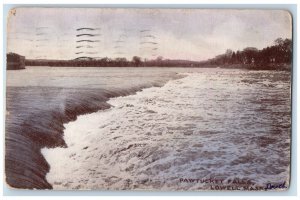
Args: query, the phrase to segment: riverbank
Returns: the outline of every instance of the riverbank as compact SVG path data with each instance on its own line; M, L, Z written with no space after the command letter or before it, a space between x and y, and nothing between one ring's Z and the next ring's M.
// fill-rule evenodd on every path
M284 71L291 71L292 69L292 64L289 64L284 63L280 64L271 64L260 66L262 65L248 64L233 64L215 65L209 65L208 63L207 67L214 68L234 69L238 69L255 70L267 70Z

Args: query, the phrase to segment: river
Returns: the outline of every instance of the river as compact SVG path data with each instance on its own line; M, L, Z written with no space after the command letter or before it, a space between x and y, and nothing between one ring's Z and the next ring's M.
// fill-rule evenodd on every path
M182 182L181 180L192 178L202 180L210 178L221 179L227 182L234 179L251 180L253 186L263 187L270 183L274 184L285 181L287 187L289 183L290 155L291 93L290 73L281 71L252 71L236 69L182 68L72 68L29 67L19 71L8 71L7 80L6 151L5 162L7 184L19 188L90 189L130 190L206 190L213 186L203 182L198 183Z

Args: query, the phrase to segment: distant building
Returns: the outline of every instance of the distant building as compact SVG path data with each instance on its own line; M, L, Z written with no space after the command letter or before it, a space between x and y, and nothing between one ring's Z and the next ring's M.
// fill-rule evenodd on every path
M25 69L25 57L17 54L15 53L8 53L7 56L7 70L14 70Z

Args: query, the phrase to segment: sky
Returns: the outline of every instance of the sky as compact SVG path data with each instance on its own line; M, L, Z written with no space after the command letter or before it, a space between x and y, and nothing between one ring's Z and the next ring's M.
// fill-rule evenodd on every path
M23 55L29 59L74 59L80 57L91 57L98 58L107 57L111 58L124 57L131 61L133 56L139 56L145 59L154 59L161 55L164 59L182 59L199 61L208 59L223 53L228 49L241 50L247 47L255 47L259 49L272 45L277 38L292 38L292 20L290 15L287 11L281 10L205 9L136 9L82 8L18 8L10 11L7 23L7 52L13 52Z

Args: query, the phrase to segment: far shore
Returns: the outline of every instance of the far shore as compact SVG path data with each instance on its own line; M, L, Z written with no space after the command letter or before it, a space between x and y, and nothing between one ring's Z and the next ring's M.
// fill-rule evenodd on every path
M125 63L121 63L116 61L112 61L104 63L97 60L80 61L76 60L77 61L71 60L25 60L25 66L37 66L60 67L141 67L173 67L196 68L214 68L235 69L258 70L271 70L290 71L292 67L292 64L285 63L271 64L262 65L248 64L209 64L196 61L185 61L183 60L179 62L174 60L169 60L158 62L146 61L138 64L128 61Z

